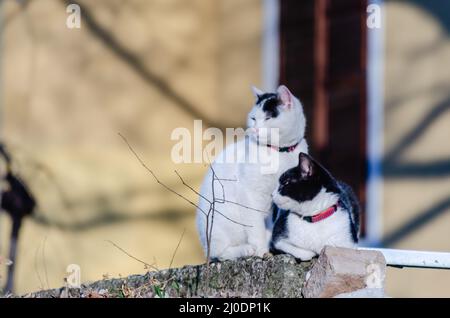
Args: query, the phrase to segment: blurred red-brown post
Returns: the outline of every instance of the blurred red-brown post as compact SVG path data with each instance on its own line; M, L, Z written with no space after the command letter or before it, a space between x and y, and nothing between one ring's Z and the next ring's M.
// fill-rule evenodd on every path
M303 103L307 119L307 137L311 148L310 152L333 172L335 176L350 184L358 195L363 208L365 204L366 178L366 31L366 0L327 0L307 1L281 0L280 19L280 82L288 85ZM362 233L364 233L364 212L362 218Z

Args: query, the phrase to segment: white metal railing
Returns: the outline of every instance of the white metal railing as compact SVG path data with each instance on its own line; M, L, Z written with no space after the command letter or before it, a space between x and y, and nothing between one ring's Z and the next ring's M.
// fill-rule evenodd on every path
M450 269L450 253L442 252L421 251L381 248L359 247L358 250L371 250L378 251L382 253L386 260L387 265L399 267L431 268L442 269Z

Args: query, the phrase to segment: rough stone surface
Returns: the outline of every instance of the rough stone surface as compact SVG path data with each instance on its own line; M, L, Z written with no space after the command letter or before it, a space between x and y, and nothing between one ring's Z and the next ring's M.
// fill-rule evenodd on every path
M308 278L302 291L302 295L307 298L314 298L333 297L340 294L349 293L367 288L383 288L385 275L386 265L385 259L381 253L376 251L367 251L326 246L322 251L315 265L308 274Z
M28 294L22 297L47 298L59 298L66 297L70 298L89 297L93 298L122 297L131 297L135 298L148 297L302 297L301 291L306 275L315 261L298 263L294 258L288 255L277 255L266 259L256 258L247 258L234 261L227 261L215 263L211 263L208 270L206 265L186 266L181 268L150 272L144 275L134 275L121 279L110 279L95 282L91 284L83 285L79 289L65 287Z
M347 293L340 294L335 296L334 298L386 298L385 293L383 288L366 288L362 289L359 289L359 290Z
M384 297L385 261L383 255L379 252L330 247L325 247L318 259L308 262L298 262L290 255L279 255L262 259L257 257L213 263L208 268L205 264L150 272L144 275L135 275L117 279L107 279L84 285L79 288L73 288L63 287L58 289L46 290L28 294L21 297L46 298L100 298L123 297L137 298L150 297L306 297Z

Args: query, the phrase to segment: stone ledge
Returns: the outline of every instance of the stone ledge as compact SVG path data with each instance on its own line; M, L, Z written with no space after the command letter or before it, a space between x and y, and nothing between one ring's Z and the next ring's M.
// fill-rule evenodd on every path
M268 257L263 259L255 257L223 262L211 263L209 269L205 264L165 270L149 272L144 275L132 275L125 278L103 280L83 285L79 288L63 288L35 292L22 296L34 298L112 298L193 297L270 297L290 298L313 297L379 297L383 296L383 290L386 264L383 256L379 252L330 247L325 247L318 259L307 262L298 262L290 255L279 255Z
M254 257L230 261L211 263L208 271L206 264L195 266L185 266L181 268L150 272L144 275L134 275L121 279L113 279L103 280L81 286L81 288L71 288L63 287L58 289L46 290L28 294L21 297L46 298L53 298L122 297L142 298L153 297L301 297L301 291L307 272L315 261L298 263L294 258L288 255L278 255L264 259Z
M377 251L359 250L326 246L322 251L317 261L308 274L308 278L302 291L302 295L307 298L315 298L334 297L343 294L351 295L350 293L365 289L376 290L378 291L377 295L383 294L386 269L386 262L382 253ZM360 292L353 295L374 295L376 293L366 293Z

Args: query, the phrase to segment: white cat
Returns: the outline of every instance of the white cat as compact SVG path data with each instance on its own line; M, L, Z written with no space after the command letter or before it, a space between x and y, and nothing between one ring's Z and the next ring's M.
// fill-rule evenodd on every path
M308 146L304 136L306 122L301 102L284 86L280 86L275 93L265 93L253 87L253 92L256 98L256 102L249 114L247 119L248 133L246 137L236 143L228 145L216 158L204 179L200 190L199 209L197 209L197 225L201 242L206 253L207 250L207 226L211 225L211 216L208 225L206 214L212 206L205 198L213 202L213 195L216 199L215 209L210 248L210 257L214 259L232 259L254 255L263 256L269 249L269 242L271 235L271 230L266 222L271 222L271 194L276 189L279 177L286 170L297 165L299 152L308 153ZM270 174L265 169L268 163L277 163ZM259 153L258 161L254 162L250 158L252 153ZM217 179L222 179L222 181L213 181L213 170ZM270 129L278 130L278 134L274 135ZM231 163L229 158L236 158Z

